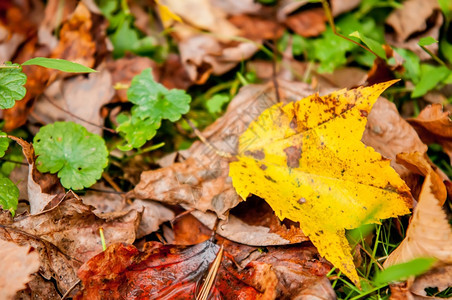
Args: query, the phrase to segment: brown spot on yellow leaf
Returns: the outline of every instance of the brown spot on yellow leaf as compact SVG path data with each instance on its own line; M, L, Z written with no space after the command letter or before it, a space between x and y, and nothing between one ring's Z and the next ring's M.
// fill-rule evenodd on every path
M287 166L291 168L298 168L299 166L299 161L301 157L302 151L300 146L292 146L285 148L283 151L285 152L287 159Z

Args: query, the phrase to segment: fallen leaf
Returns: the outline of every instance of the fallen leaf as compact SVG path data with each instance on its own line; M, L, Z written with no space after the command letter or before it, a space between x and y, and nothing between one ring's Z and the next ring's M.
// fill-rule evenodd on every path
M285 24L297 34L306 37L314 37L319 35L326 30L326 23L327 19L324 12L323 8L319 7L320 8L314 8L302 11L289 16L285 19Z
M352 10L358 6L361 2L361 0L333 0L330 2L331 6L331 11L333 16L337 16L341 14Z
M96 134L101 135L103 131L101 127L104 123L100 113L102 106L110 102L113 97L115 92L113 88L112 79L111 75L106 69L98 68L98 72L90 74L86 77L82 75L67 79L62 79L55 82L46 90L44 98L49 97L46 99L39 99L35 106L34 111L45 123L53 123L57 121L72 121L84 126L89 131ZM82 120L90 121L89 123ZM62 110L70 112L70 114Z
M218 75L223 74L235 67L238 62L245 60L249 58L256 53L259 48L254 42L247 42L223 44L211 35L196 35L184 39L178 44L182 62L183 63L190 78L195 84L204 84L211 74Z
M105 251L94 257L79 269L79 276L83 283L84 288L74 299L101 299L106 298L145 299L193 299L197 293L203 277L207 272L210 264L215 258L220 247L208 240L200 244L189 246L162 245L156 242L146 243L144 252L139 252L134 246L119 244L112 245ZM273 299L277 279L269 265L262 263L252 263L245 269L240 272L230 256L225 255L217 277L215 285L210 294L212 299L222 299L221 294L227 299L239 299L243 297L262 297L262 299Z
M240 202L240 198L235 191L228 176L228 160L217 155L217 153L201 142L195 142L189 149L179 152L184 161L167 167L143 172L139 183L134 187L132 198L155 200L169 204L183 204L189 208L193 208L203 211L213 211L222 219L226 218L225 213ZM250 122L254 119L264 110L277 102L273 85L269 83L264 85L250 85L243 87L229 105L226 114L204 130L202 134L219 150L224 152L235 153L237 148L238 137L246 128ZM279 81L281 99L287 102L307 96L311 91L306 84L283 81Z
M53 279L59 291L63 294L77 281L76 273L81 264L82 263L70 258L64 254L55 246L51 243L40 238L41 237L31 235L26 232L5 226L13 222L8 218L0 222L3 226L0 229L0 239L4 241L10 241L18 244L16 245L34 247L39 255L40 263L39 275L49 281Z
M441 104L432 104L423 109L417 118L411 118L407 120L417 132L422 141L427 144L437 143L441 145L444 151L452 161L452 122L450 119L450 113L447 111L443 111L443 108Z
M439 266L419 276L415 279L413 283L410 287L410 292L416 295L421 296L427 296L425 289L429 287L436 287L438 290L440 292L452 286L452 265L447 265Z
M50 300L59 299L60 295L53 282L45 280L40 274L35 273L31 275L32 280L28 283L26 289L19 291L16 295L15 299L28 300L32 300L36 299L45 300Z
M174 212L161 204L157 202L153 201L146 201L137 199L133 201L133 203L128 208L134 209L137 211L142 211L142 217L138 228L137 235L138 239L158 230L160 225L165 222L173 220L175 216Z
M414 152L404 153L397 154L396 161L397 163L402 165L414 173L427 177L432 171L432 187L431 191L439 202L439 205L442 206L446 200L447 196L447 190L443 182L443 178L448 180L448 179L441 176L445 176L442 171L433 164L426 153Z
M408 0L403 2L403 6L398 8L391 13L385 22L393 31L389 31L386 35L386 39L388 43L394 46L410 50L417 54L422 60L431 59L430 55L423 50L417 44L420 38L425 37L432 37L435 39L439 39L439 31L443 21L443 16L440 11L438 1L434 0ZM439 44L435 43L426 47L434 53L437 53Z
M38 236L44 240L55 245L66 255L82 262L87 260L94 255L102 251L102 247L99 232L99 228L103 228L105 239L107 244L112 244L118 242L125 242L132 243L136 237L136 233L142 214L134 210L128 212L104 214L100 214L96 215L92 212L95 208L85 205L76 198L70 198L69 194L59 205L38 215L17 217L14 223L10 224L11 228L20 230L34 236Z
M245 38L261 42L263 40L273 40L278 39L282 36L284 29L282 26L273 19L258 16L246 15L242 14L233 16L228 19L229 21L243 32L242 36Z
M440 188L437 184L442 184L441 180L439 180L438 175L431 170L425 179L418 203L414 211L404 239L400 245L390 254L384 265L386 267L396 264L406 262L415 258L424 257L433 257L442 262L448 263L452 262L452 230L448 222L447 217L440 204L443 199L437 199L433 190Z
M384 98L380 97L374 105L369 115L365 130L362 139L363 143L373 148L385 157L391 160L391 165L403 179L409 176L411 172L403 166L396 162L396 155L405 152L412 152L416 151L424 154L428 148L420 139L414 129L400 116L394 103L389 101Z
M39 260L39 256L35 251L30 251L30 247L24 246L19 246L12 242L8 242L0 239L0 299L14 299L15 294L20 290L24 289L26 284L32 279L31 274L37 272L40 265Z
M220 9L212 5L211 0L189 0L182 2L175 0L160 0L161 4L165 5L174 13L180 17L186 22L200 29L207 30L218 35L230 37L238 35L239 30L232 25L226 18L226 14ZM198 9L191 9L195 7Z
M370 87L348 91L342 90L324 97L313 95L297 102L285 105L277 104L263 112L240 137L238 161L230 163L230 175L237 193L245 200L251 193L266 200L280 219L286 218L300 222L301 229L310 239L322 255L330 261L354 282L360 284L345 235L345 229L357 228L364 223L378 223L382 219L409 213L411 198L408 187L391 167L389 161L369 147L360 142L370 110L380 94L394 82L388 82Z
M92 15L91 13L83 2L79 2L71 17L61 26L59 43L52 52L51 58L60 58L72 61L91 68L94 66L95 61L96 45L91 32L93 29Z
M281 222L267 203L257 197L253 197L250 199L241 203L229 212L229 219L219 221L216 233L229 240L246 245L255 246L261 246L284 245L303 242L308 240L300 228L298 224L285 224ZM214 213L203 213L199 211L195 211L190 213L210 229L213 229L217 219Z

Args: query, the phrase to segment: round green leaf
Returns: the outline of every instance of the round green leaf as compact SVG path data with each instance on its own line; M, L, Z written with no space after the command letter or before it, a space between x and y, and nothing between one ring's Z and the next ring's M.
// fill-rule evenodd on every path
M108 165L108 152L104 140L99 136L89 132L82 126L73 122L57 122L41 128L34 138L34 146L35 152L38 157L36 161L37 169L41 172L46 172L57 173L64 187L76 190L91 186L101 177L103 170Z
M5 62L5 68L0 68L0 109L7 109L13 107L15 103L15 101L20 100L25 96L26 92L24 85L27 79L26 75L22 71L20 65L16 64L12 64L9 62Z
M19 195L19 191L16 185L8 178L1 175L0 176L0 204L4 210L10 210L11 214L14 216L15 212L17 208Z
M130 150L133 148L139 148L145 144L146 142L154 137L157 131L160 126L160 121L154 121L148 118L141 120L140 118L127 116L123 114L119 114L117 120L121 124L117 127L117 131L125 135L126 143L117 147L121 150L126 151Z
M150 118L153 120L167 119L174 122L180 119L182 114L184 114L188 112L190 108L191 97L182 90L175 89L169 90L162 85L154 81L150 68L147 68L140 74L134 77L127 92L128 100L133 103L136 104L133 109L132 114L141 118L141 119Z

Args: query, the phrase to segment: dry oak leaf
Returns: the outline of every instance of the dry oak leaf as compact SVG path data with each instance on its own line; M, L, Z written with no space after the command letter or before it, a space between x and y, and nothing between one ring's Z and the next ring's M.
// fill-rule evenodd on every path
M390 162L370 147L366 147L360 140L364 132L368 114L380 94L395 81L391 81L372 86L348 91L342 90L320 98L317 94L287 105L277 104L263 112L240 137L238 161L230 163L230 175L237 193L245 200L250 194L255 194L268 202L280 219L286 218L300 223L301 228L317 248L320 254L330 261L355 283L360 284L345 234L345 230L358 227L365 223L379 223L381 219L392 217L409 213L412 198L405 183L390 166Z
M443 199L438 199L436 190L441 188L442 183L437 174L432 169L425 179L418 203L415 209L404 240L389 256L383 265L386 267L396 264L406 262L413 259L421 257L434 257L443 262L448 263L452 263L452 229L448 222L447 216L440 204Z
M39 256L35 251L31 252L29 246L19 246L12 242L0 240L0 286L0 299L14 299L14 295L20 290L24 289L26 284L32 279L31 274L38 271L40 265Z
M443 111L442 105L438 103L427 106L421 112L417 118L411 118L407 120L417 132L422 141L427 144L436 143L440 144L443 148L445 153L452 159L452 122L450 118L450 113L447 111Z

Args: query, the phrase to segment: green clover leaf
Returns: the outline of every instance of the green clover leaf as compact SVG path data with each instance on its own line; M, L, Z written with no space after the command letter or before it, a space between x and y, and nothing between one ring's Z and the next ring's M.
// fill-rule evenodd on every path
M103 170L108 165L108 152L104 140L99 136L89 132L82 126L73 122L57 122L41 128L34 138L34 146L35 152L38 157L36 161L37 169L41 172L57 173L64 187L78 190L92 185L101 177Z
M131 150L133 148L138 148L142 146L149 140L153 138L161 124L161 121L155 121L149 118L143 120L139 118L132 116L128 116L124 114L120 114L117 118L118 123L121 124L117 127L117 131L125 134L124 138L126 139L127 143L124 145L117 146L120 150L125 151Z
M7 109L13 107L16 101L21 100L25 96L26 92L24 85L27 79L26 75L22 72L22 68L17 64L13 64L10 62L6 62L4 66L0 70L0 109Z
M182 114L189 112L191 97L185 93L185 91L176 89L168 90L162 85L154 81L150 68L149 68L142 71L142 73L134 77L128 90L127 94L129 101L137 105L133 109L132 114L142 119L149 118L156 121L163 119L167 119L174 122L180 119Z

